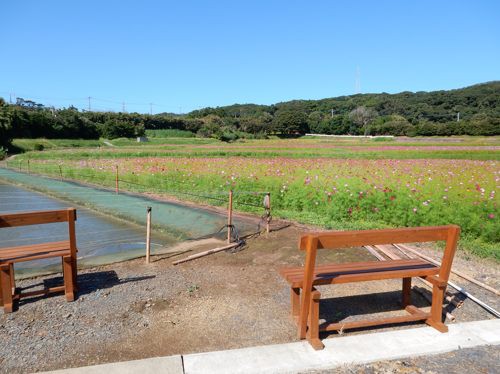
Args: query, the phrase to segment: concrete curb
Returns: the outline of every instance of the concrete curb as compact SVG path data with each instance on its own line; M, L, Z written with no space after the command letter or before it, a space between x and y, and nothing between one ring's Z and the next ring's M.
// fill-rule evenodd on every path
M55 374L137 374L135 373L146 374L160 373L171 374L184 374L182 358L179 354L174 356L158 357L138 360L113 363L91 366L70 369L66 369L46 372L46 374L52 373Z
M311 370L332 369L340 366L362 364L370 362L443 353L463 348L469 348L484 345L500 345L500 320L496 319L449 325L449 332L443 334L430 327L425 327L324 339L325 349L320 351L314 351L306 341L299 342L193 354L156 358L56 371L51 373L68 374L162 373L177 374L198 374L225 373L229 374L246 373L295 373Z

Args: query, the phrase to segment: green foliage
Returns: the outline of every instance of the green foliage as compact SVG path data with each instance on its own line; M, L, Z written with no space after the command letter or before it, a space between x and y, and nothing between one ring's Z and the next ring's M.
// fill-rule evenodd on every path
M0 97L0 149L4 152L9 147L12 137L11 128L12 130L11 121L11 112L8 106L6 106L4 100Z
M44 150L63 148L95 147L103 145L101 141L97 140L69 139L48 139L39 138L35 139L14 139L12 142L12 147L20 152L27 152L35 150L35 147L37 144L42 145Z
M193 132L185 130L171 129L162 129L160 130L146 130L145 133L147 137L152 138L188 138L195 137L195 134Z
M43 151L45 148L43 144L39 143L35 143L33 147L33 150L36 151Z
M404 92L396 94L362 94L317 100L297 100L270 105L238 104L229 106L196 110L184 115L174 115L165 113L154 115L136 113L82 112L73 107L61 109L47 108L33 101L19 98L15 105L9 105L0 99L0 146L7 148L12 138L89 139L97 139L101 136L113 138L141 136L145 130L166 130L165 137L190 136L185 131L204 137L229 141L253 137L263 138L273 133L283 135L299 135L310 131L314 133L340 135L369 135L441 136L462 135L487 136L500 135L500 81L495 81L455 90L428 92ZM456 120L460 112L460 121Z
M309 129L308 118L306 114L298 110L290 110L281 110L277 111L274 117L273 123L273 127L276 132L283 134L305 134Z
M122 137L130 138L139 136L143 136L145 132L143 125L135 125L130 123L117 120L108 120L103 124L99 126L99 131L102 137L109 139L121 138Z
M414 126L409 123L404 117L397 115L391 115L377 118L372 124L366 126L366 135L384 135L407 136L411 136L416 135L416 131Z
M500 237L496 206L499 199L492 194L495 185L494 174L496 170L494 161L480 162L460 162L457 158L471 158L471 154L465 149L452 153L449 160L421 160L431 155L443 158L444 153L440 150L424 151L426 147L435 148L436 142L402 143L409 146L407 150L392 151L384 149L384 145L368 140L347 141L343 139L330 149L337 158L352 158L347 161L317 160L331 154L322 153L322 146L332 142L323 140L247 141L255 152L248 151L244 156L268 158L232 158L226 161L222 157L241 156L239 143L235 145L218 143L218 147L206 147L207 151L200 151L200 147L172 146L167 150L144 146L133 148L126 142L124 148L107 148L97 152L85 149L72 151L56 150L17 156L11 166L16 167L30 158L32 170L57 176L59 163L63 162L65 173L77 179L82 175L91 175L86 181L113 186L113 166L119 163L123 179L145 186L136 190L170 194L176 190L183 199L187 197L181 193L222 194L230 185L236 192L235 207L261 214L261 211L237 203L261 204L261 198L247 193L238 194L238 191L271 191L273 198L273 216L291 219L337 229L459 224L463 230L462 247L477 255L500 259L499 247ZM375 148L373 152L358 151L365 160L355 160L349 148ZM276 153L280 158L271 157L269 153L261 154L273 144L288 153ZM484 150L487 160L499 159L495 152ZM194 145L203 139L181 139ZM346 153L340 156L338 148L344 148ZM388 158L376 163L373 158ZM479 144L492 144L490 139ZM460 144L476 144L476 140ZM99 159L99 162L80 162ZM133 190L135 185L125 187ZM413 149L417 143L420 149Z

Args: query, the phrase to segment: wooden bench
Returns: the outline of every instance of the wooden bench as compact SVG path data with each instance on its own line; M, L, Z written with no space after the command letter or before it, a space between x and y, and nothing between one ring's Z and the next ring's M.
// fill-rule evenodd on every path
M447 226L355 231L341 231L310 233L300 238L299 249L306 251L305 267L282 268L280 273L290 285L292 314L298 326L298 335L300 339L307 338L314 349L322 349L324 345L319 338L319 331L332 331L405 322L422 321L442 332L447 332L447 327L442 321L442 304L460 231L458 226L451 225ZM391 279L402 278L402 304L408 314L392 318L323 324L319 327L319 307L320 293L314 286L355 282ZM419 259L394 260L379 262L361 262L341 264L329 264L316 266L317 249L333 249L398 243L433 242L436 241L446 241L441 267ZM411 277L422 277L433 284L431 313L425 312L411 304Z
M0 214L0 228L4 228L63 222L68 222L68 241L62 241L4 248L0 248L0 306L3 305L5 314L13 311L13 301L25 297L64 291L67 301L73 301L75 297L76 287L77 268L75 223L76 219L76 211L73 207L65 210L40 211L5 214ZM41 259L53 258L61 256L63 272L64 285L42 290L22 293L15 288L14 265L16 263Z

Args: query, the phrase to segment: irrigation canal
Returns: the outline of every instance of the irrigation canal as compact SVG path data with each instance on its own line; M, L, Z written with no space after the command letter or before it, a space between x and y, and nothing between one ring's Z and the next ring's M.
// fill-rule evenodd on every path
M152 253L165 253L171 247L181 242L210 236L220 230L226 222L226 216L212 211L180 204L161 201L138 195L123 193L117 194L113 191L93 187L73 182L49 178L0 168L0 213L55 209L62 209L73 206L77 208L78 217L76 225L79 254L79 266L86 267L126 260L145 255L145 234L146 210L148 206L152 207L153 216ZM67 226L63 224L51 224L0 229L0 248L67 239ZM16 276L20 277L56 271L60 269L60 262L49 259L16 264ZM256 223L236 218L234 224L242 235L256 230Z

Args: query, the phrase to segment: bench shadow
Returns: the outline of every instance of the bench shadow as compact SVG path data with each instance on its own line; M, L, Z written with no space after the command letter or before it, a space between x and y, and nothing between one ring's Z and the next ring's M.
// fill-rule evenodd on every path
M97 271L99 272L86 273L77 275L77 281L78 289L75 296L75 301L79 297L85 295L101 290L108 289L118 285L134 282L139 282L157 277L154 275L133 277L119 278L115 271ZM41 282L25 287L19 287L19 291L25 291L36 288L46 289L63 285L64 281L62 276L58 276L46 279ZM64 295L64 291L59 293L46 294L24 298L15 303L20 306L35 302L41 299Z
M406 313L401 303L401 291L396 291L381 292L373 294L333 297L322 297L320 301L319 314L320 321L325 320L320 324L320 328L329 324L340 322L348 317L355 317L351 320L370 319L382 318L373 314L399 311ZM390 324L358 328L348 329L349 332L374 330L396 326L409 326L422 323L421 320L416 322L410 322ZM411 292L411 304L418 308L429 307L430 303L423 297L414 291ZM326 332L320 332L321 336L325 337L339 333L335 331L328 331ZM360 316L364 316L361 318L355 318Z

